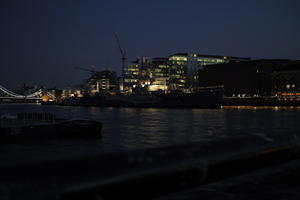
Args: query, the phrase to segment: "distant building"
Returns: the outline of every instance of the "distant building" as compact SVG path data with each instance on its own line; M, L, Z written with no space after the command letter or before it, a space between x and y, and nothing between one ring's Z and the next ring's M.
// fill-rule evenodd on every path
M169 67L168 58L158 57L152 59L151 72L151 81L149 87L148 85L148 90L151 92L161 91L165 93L166 93L168 89L169 75Z
M54 99L58 99L62 98L62 94L63 90L56 88L50 88L45 91L47 91L46 96L47 94L50 98Z
M224 86L224 91L226 96L234 97L238 96L255 96L274 95L275 91L275 81L274 77L277 77L277 79L283 79L279 77L281 77L283 70L276 72L276 70L280 65L282 69L290 60L254 60L252 61L245 61L231 62L218 65L213 65L205 66L198 71L199 81L199 87L220 86L220 85ZM277 88L282 87L282 83L280 83L281 86L276 86Z
M161 57L153 58L152 60L148 57L138 57L137 60L125 66L123 70L124 74L124 84L122 85L125 91L129 91L131 92L136 88L142 89L140 88L146 89L150 92L162 91L166 93L168 92L177 91L192 92L195 88L199 86L198 71L202 69L206 66L228 63L236 63L244 61L250 61L250 58L233 57L212 55L195 54L181 53L177 53L165 58Z
M128 88L136 87L139 81L140 73L141 69L139 64L135 61L125 66L124 73L124 89L126 90Z
M149 57L138 57L137 60L125 66L124 73L124 86L125 90L132 90L132 88L140 87L144 87L150 85L150 80L152 76L151 71L151 61Z
M138 57L137 62L140 67L140 74L139 81L138 85L142 87L146 87L150 84L152 76L152 66L151 59L148 57Z
M188 54L176 54L169 56L169 90L182 90L185 88L187 81L187 62Z
M90 94L94 95L95 94L101 92L110 92L116 90L118 87L117 77L116 72L108 70L104 70L102 71L96 72L92 74L92 76L88 79L86 83Z
M61 97L62 99L67 98L74 97L74 90L73 90L70 88L65 88L67 89L63 89L62 92Z
M182 90L186 89L191 91L193 88L198 86L198 76L197 74L199 69L203 69L204 66L209 65L221 64L224 63L229 62L229 58L225 56L218 56L210 55L196 54L179 53L169 56L169 90Z
M295 92L297 96L300 96L299 91L300 93L300 61L292 61L285 64L276 66L275 65L273 74L274 86L274 90L277 94L290 95L295 95Z

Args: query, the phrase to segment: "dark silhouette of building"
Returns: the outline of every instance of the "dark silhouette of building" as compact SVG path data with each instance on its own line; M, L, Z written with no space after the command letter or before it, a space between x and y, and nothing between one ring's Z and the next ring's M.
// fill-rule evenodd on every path
M256 96L273 95L275 91L275 80L274 75L280 71L286 69L286 64L291 60L272 60L263 59L261 60L231 62L222 64L214 65L209 65L205 66L200 70L198 71L199 79L199 87L218 86L224 86L224 92L225 96Z
M275 67L274 70L273 74L274 86L274 91L279 92L290 92L294 93L300 91L300 61L291 61L293 62L289 62L285 65L280 65Z

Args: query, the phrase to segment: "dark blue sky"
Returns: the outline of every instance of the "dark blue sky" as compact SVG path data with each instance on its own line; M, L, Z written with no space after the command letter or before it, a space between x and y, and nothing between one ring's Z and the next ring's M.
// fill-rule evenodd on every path
M184 1L170 0L135 1L125 0L115 1L87 0L7 0L0 2L0 24L1 28L0 39L0 84L11 88L19 86L25 82L29 84L42 84L50 87L54 86L63 87L82 83L90 74L86 72L75 70L75 66L87 67L94 64L98 69L112 69L120 72L121 66L120 54L113 33L118 32L122 45L126 50L130 61L141 55L153 57L164 56L179 52L192 52L196 53L266 58L283 58L300 59L300 0L250 0L246 1L236 0L188 0Z

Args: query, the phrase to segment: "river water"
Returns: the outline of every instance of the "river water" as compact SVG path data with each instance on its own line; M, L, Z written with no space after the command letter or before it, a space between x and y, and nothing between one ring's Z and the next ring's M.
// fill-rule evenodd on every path
M267 108L242 107L217 109L181 109L131 108L116 108L82 107L46 106L35 104L0 104L0 115L5 114L11 114L21 112L51 112L62 118L90 119L99 121L103 123L102 140L93 140L35 141L23 143L15 143L1 144L0 150L1 164L19 164L29 162L37 162L52 159L60 159L113 152L117 152L138 149L158 147L168 145L194 142L199 141L211 140L222 137L233 137L239 135L260 134L276 132L281 132L300 131L300 108L279 108L275 107Z

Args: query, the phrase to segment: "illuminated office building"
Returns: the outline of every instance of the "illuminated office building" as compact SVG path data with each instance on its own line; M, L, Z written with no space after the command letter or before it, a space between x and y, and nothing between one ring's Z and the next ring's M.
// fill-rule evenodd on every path
M125 66L124 70L124 86L125 90L129 91L135 88L147 88L149 92L160 91L166 92L173 91L177 91L192 92L195 88L199 86L198 71L203 69L204 67L208 67L211 65L227 63L232 62L238 62L246 60L249 60L249 58L232 57L198 54L178 53L172 55L167 58L163 58L161 57L155 58L151 61L149 57L140 57L135 61Z
M168 58L165 58L159 57L157 58L153 58L152 60L151 73L152 77L151 78L151 82L149 86L148 85L148 89L150 92L161 91L165 93L167 92L168 88L169 75L169 71Z
M101 71L93 73L91 77L87 80L87 85L89 92L89 93L93 95L100 92L110 92L116 90L117 86L117 77L116 72L108 70L103 70L105 71Z
M175 54L169 57L169 90L180 90L184 89L186 84L187 78L187 54Z
M140 66L140 72L139 87L146 87L150 85L152 76L152 70L151 59L148 57L138 57L137 61Z
M137 60L125 66L124 73L124 86L126 90L138 87L144 87L148 85L150 85L150 80L152 76L151 71L151 62L150 58L146 57L138 57Z
M132 87L136 87L137 83L138 85L140 74L140 70L141 72L140 65L135 61L131 63L127 65L126 65L123 71L124 71L124 88L125 90Z
M185 90L190 91L194 88L198 86L198 70L203 69L204 66L215 64L221 64L229 61L228 57L218 56L209 55L195 54L180 53L169 56L169 90Z

